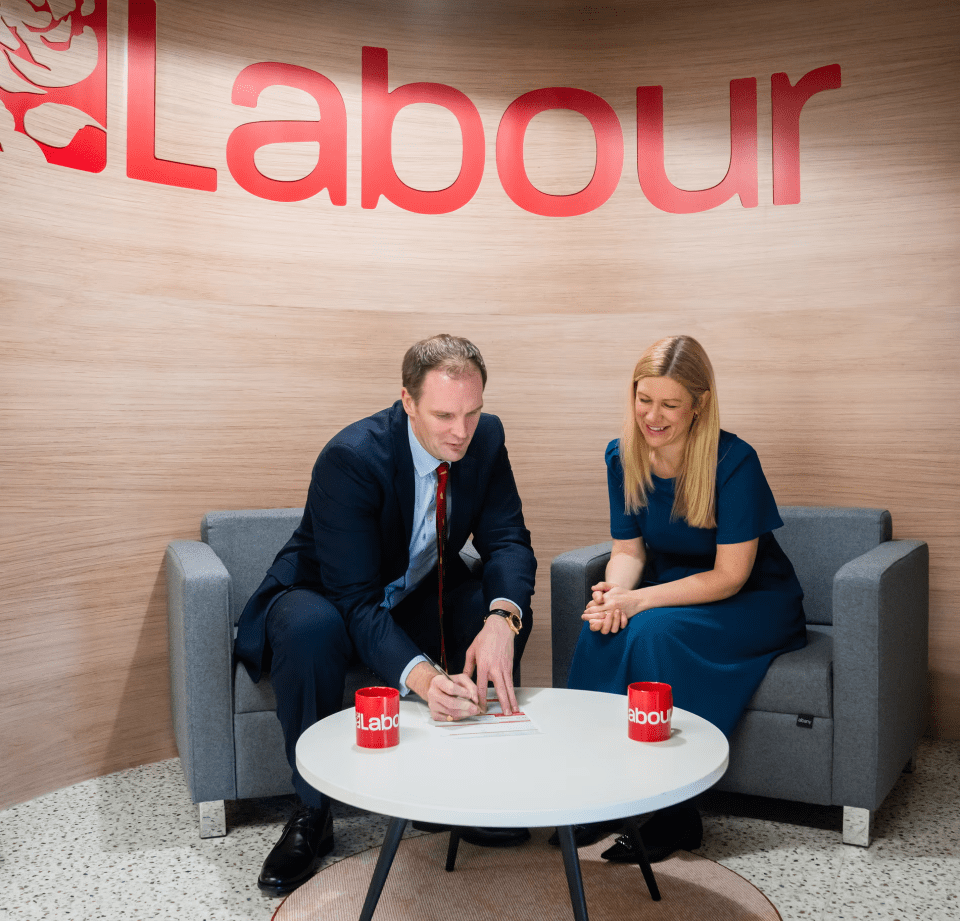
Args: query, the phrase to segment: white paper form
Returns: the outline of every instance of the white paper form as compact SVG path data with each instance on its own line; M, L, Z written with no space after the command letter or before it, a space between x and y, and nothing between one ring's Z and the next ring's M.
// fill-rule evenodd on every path
M495 693L492 689L488 689L487 713L465 718L456 722L434 721L427 710L427 722L447 738L454 739L485 738L508 735L520 735L539 734L540 730L528 715L522 712L504 715Z

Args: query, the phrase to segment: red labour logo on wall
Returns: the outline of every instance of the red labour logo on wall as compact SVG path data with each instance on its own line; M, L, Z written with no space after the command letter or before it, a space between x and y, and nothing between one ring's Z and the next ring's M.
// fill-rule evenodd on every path
M0 155L43 158L49 163L100 173L106 165L107 51L107 0L0 0ZM476 194L485 170L485 127L475 105L459 88L427 81L390 88L388 51L365 45L361 50L361 208L376 209L381 197L414 214L444 214L463 208ZM587 90L570 87L549 87L522 94L507 106L496 130L496 171L504 192L519 207L536 215L564 217L586 214L606 203L621 181L630 134L608 102ZM301 89L316 101L319 118L312 120L252 121L239 125L226 140L227 168L236 183L254 196L278 202L302 201L326 190L333 206L347 205L347 116L343 98L335 83L314 70L284 62L259 62L244 67L233 82L232 104L256 109L261 92L274 85ZM736 196L745 209L758 206L758 82L754 77L730 80L731 159L721 180L709 189L685 190L672 185L665 171L663 87L636 87L636 177L647 200L662 211L685 214L713 209ZM126 175L133 179L210 192L218 190L218 168L163 159L156 156L157 0L128 0ZM556 109L575 111L588 119L596 140L596 167L587 187L568 195L547 194L529 180L524 159L525 132L536 114ZM429 192L405 185L393 164L392 131L397 114L406 106L425 103L446 108L458 121L462 145L461 170L449 188ZM785 72L770 76L773 203L778 206L800 202L800 114L813 95L842 86L839 64L815 68L793 83ZM267 177L256 167L255 154L262 146L292 142L318 142L320 154L313 170L301 179L281 181Z
M101 172L106 164L107 66L107 0L0 0L0 151L9 156L44 158L50 163L91 172Z

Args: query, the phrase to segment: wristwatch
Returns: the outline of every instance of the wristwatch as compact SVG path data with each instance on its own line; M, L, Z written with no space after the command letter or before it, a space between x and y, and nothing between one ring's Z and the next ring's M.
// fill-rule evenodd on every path
M493 609L484 619L484 624L490 616L497 615L504 618L512 632L518 636L522 625L522 620L517 614L504 609Z

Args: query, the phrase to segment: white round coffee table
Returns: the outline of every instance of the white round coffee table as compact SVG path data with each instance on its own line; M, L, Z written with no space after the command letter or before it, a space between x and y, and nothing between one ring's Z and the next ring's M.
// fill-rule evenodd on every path
M558 827L576 921L586 921L587 915L572 825L632 817L687 800L712 786L726 771L729 750L725 736L708 721L675 707L670 740L658 743L637 743L627 737L627 696L552 688L521 688L516 691L520 708L530 716L540 733L453 739L431 724L425 703L416 698L400 703L400 745L388 750L366 750L355 745L354 710L343 710L315 724L302 735L296 748L298 770L309 783L331 798L394 818L388 830L360 918L370 920L408 819L453 826ZM639 861L653 899L660 898L653 875L641 844ZM452 869L459 835L452 833L447 869ZM636 822L627 822L628 833L640 843Z

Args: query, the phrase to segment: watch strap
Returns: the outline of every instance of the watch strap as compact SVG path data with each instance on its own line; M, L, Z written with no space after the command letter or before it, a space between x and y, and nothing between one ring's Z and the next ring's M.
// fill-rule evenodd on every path
M519 635L522 624L521 618L513 612L501 608L497 608L490 611L488 615L484 619L484 624L490 616L496 615L504 618L514 635Z

